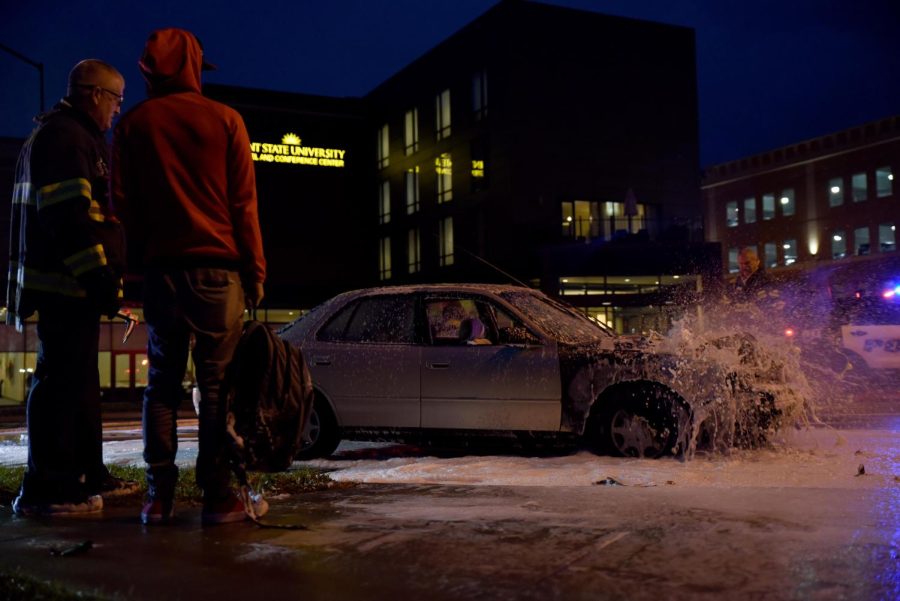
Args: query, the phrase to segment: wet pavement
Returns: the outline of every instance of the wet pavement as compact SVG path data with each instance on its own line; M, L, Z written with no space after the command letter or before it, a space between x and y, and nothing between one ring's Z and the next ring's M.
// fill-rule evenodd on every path
M20 568L35 576L128 599L400 599L404 598L457 599L893 599L900 595L898 489L839 490L750 488L719 490L705 497L677 486L642 488L618 486L536 487L362 484L271 500L271 522L306 525L308 530L261 529L250 523L201 528L198 508L179 508L179 520L171 526L150 528L138 524L135 507L109 507L101 517L22 519L0 511L0 569ZM51 555L51 549L72 547L90 539L93 548L64 558Z
M138 522L135 501L108 503L102 514L77 518L20 518L0 506L0 570L20 568L27 574L122 599L407 599L630 599L817 599L879 600L900 598L900 432L896 426L898 402L875 399L867 406L825 415L833 424L796 433L791 447L689 461L603 458L583 453L553 457L458 455L432 456L412 447L344 448L333 458L308 464L332 471L338 482L328 490L269 499L271 523L307 526L304 530L263 529L249 523L201 527L199 505L180 506L174 525L146 528ZM107 424L106 460L118 464L139 461L139 422L132 419ZM179 461L191 464L195 451L196 421L182 420ZM0 454L8 466L24 430L5 428ZM50 551L76 548L87 540L92 547L61 558Z

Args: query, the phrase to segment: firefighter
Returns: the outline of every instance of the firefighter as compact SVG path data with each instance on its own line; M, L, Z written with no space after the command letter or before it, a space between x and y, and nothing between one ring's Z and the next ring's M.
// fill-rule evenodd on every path
M37 313L40 348L27 403L28 461L19 496L14 500L14 511L23 515L87 513L102 509L102 496L136 491L138 484L112 477L102 462L102 434L99 380L97 360L100 316L115 316L119 308L124 257L123 230L108 207L108 148L104 137L123 101L124 79L116 69L103 61L91 59L79 62L69 73L67 95L50 110L36 118L37 126L24 145L18 161L12 207L10 264L7 297L7 321L21 331L25 320Z

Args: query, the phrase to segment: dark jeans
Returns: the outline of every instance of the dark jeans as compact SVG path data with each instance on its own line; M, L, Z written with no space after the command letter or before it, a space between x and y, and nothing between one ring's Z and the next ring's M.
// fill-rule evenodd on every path
M23 486L23 494L36 500L59 501L75 500L86 491L85 484L90 488L108 475L102 459L102 430L98 366L99 312L85 301L77 299L44 299L39 306L37 331L40 345L27 403L27 424L29 439L28 466Z
M230 484L230 471L226 455L224 399L219 398L219 387L241 334L244 296L238 272L211 268L149 270L145 277L144 314L148 329L149 379L143 401L144 458L147 464L147 479L152 493L170 498L177 476L175 461L177 446L176 425L177 409L185 395L183 383L192 333L195 339L192 355L201 396L199 422L199 453L197 463L197 483L207 495L221 496Z

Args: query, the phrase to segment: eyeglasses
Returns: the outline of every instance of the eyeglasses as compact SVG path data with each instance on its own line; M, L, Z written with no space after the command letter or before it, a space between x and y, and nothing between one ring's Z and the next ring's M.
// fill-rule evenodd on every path
M113 91L98 85L94 84L76 84L80 87L91 88L98 88L103 92L107 93L111 95L116 99L117 105L121 107L124 101L124 96Z

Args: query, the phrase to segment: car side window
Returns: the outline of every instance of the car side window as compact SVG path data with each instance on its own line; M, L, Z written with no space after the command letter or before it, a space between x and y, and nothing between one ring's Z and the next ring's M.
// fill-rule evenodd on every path
M399 343L411 343L415 340L414 301L413 295L398 295L396 296L382 296L362 299L346 307L320 329L317 336L318 340L337 342Z

